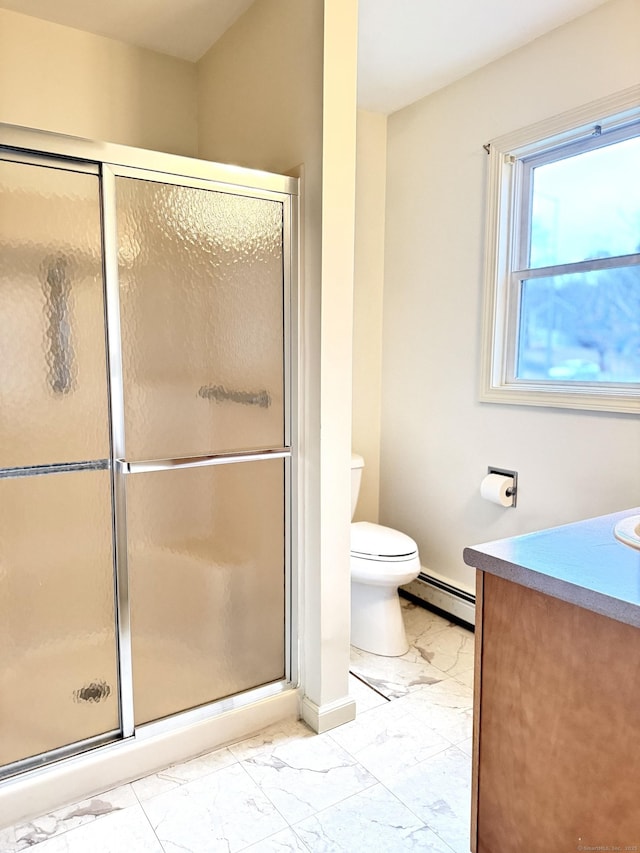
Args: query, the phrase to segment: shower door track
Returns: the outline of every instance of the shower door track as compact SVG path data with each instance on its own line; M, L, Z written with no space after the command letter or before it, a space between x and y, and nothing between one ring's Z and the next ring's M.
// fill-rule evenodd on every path
M297 249L298 179L169 154L79 138L0 123L0 156L70 170L98 172L100 176L106 348L111 442L111 458L106 459L6 469L0 472L0 479L85 470L110 470L111 477L120 728L0 767L0 788L25 772L45 772L54 762L81 756L89 750L117 750L123 741L163 734L290 690L297 682L297 654L293 638L297 622L297 609L293 603L298 588L292 572L292 552L297 539L296 488L298 422L294 407L298 365L293 360L298 336L297 297ZM115 176L131 176L259 198L279 200L283 210L283 261L285 441L282 447L236 453L146 461L126 461L124 442L124 401L119 294L118 250L115 225ZM132 652L127 561L126 501L125 478L144 472L224 464L283 458L285 481L284 504L285 544L284 574L285 616L285 659L284 678L137 726L134 721Z
M45 770L54 762L76 757L87 753L87 751L103 747L108 747L121 743L121 732L119 728L84 740L74 742L68 745L5 765L0 770L0 787L4 784L10 784L19 774L32 773Z

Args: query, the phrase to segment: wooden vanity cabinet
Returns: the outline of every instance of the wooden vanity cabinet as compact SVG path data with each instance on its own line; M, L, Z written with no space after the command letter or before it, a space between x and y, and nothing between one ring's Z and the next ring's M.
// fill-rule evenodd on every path
M640 629L492 574L478 570L477 579L473 773L471 850L475 853L572 853L590 850L640 851Z

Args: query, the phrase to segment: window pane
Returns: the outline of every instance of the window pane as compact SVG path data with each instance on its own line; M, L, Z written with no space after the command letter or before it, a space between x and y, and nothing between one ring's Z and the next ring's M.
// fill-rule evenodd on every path
M530 266L534 268L595 258L631 254L640 250L640 136L534 168L531 231Z
M628 267L522 281L520 324L517 366L517 379L555 379L561 381L640 382L640 266Z

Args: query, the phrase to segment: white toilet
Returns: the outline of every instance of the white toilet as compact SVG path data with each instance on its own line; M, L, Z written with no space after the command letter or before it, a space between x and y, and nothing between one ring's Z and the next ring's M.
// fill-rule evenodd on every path
M398 656L406 654L408 647L397 588L414 580L420 572L420 562L416 543L408 536L396 530L368 522L353 522L351 528L351 643L358 648L375 654L387 656ZM352 454L351 469L351 511L354 516L359 493L364 459L357 454Z

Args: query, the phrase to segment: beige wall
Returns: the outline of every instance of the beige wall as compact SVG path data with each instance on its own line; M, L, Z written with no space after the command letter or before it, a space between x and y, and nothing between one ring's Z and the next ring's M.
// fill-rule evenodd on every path
M173 153L194 156L197 150L196 68L194 64L73 29L0 9L0 122Z
M203 158L281 173L305 161L307 182L313 181L314 190L321 174L322 118L322 42L323 34L322 3L317 0L301 4L290 0L258 0L212 47L198 63L199 155Z
M635 0L614 0L389 118L383 352L382 462L380 520L407 532L418 540L423 565L461 584L473 584L473 572L461 563L464 546L627 508L640 503L640 418L633 416L478 403L478 391L486 158L482 145L492 138L636 84L640 76L640 4ZM488 464L519 470L518 508L505 510L480 499L478 489Z
M353 408L352 441L353 450L364 456L365 463L359 500L354 520L378 521L379 508L379 485L383 295L387 117L379 114L358 110L357 121L356 221L355 240L354 313L353 348Z

